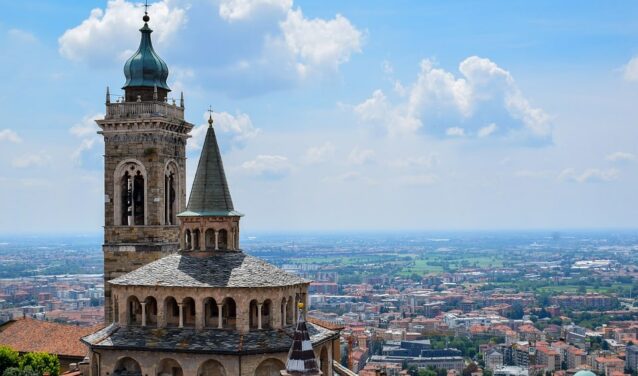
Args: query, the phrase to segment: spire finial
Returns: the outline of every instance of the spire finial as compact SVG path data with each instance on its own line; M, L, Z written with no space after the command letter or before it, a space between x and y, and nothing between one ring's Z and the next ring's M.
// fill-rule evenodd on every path
M110 104L110 95L109 86L107 86L106 91L106 104Z
M212 112L213 114L212 106L209 106L208 113L209 111L209 117L208 121L209 127L212 127L213 123Z
M150 19L150 17L148 15L148 9L149 5L148 4L148 0L145 0L145 2L144 6L145 10L143 18L143 20L146 24Z
M180 107L183 108L184 108L184 99L183 90L180 94Z

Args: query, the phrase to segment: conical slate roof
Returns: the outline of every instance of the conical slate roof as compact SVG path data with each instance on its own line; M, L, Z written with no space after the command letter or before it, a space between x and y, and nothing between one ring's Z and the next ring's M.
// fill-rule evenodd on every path
M234 211L233 205L224 170L220 151L215 134L211 119L209 124L190 195L187 210L178 216L242 216L241 213Z
M312 344L306 323L303 316L303 305L300 305L299 316L298 321L293 336L293 342L289 351L288 358L286 364L286 370L288 375L300 376L305 375L309 376L314 375L321 375L313 349Z

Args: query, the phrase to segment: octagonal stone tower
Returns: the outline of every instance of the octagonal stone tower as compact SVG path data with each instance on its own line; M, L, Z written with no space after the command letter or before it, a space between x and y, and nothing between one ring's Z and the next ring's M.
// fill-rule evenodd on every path
M184 120L184 104L182 95L179 104L169 103L167 96L171 89L167 86L168 68L154 50L151 41L152 31L148 25L149 17L145 14L139 48L126 63L124 70L126 80L123 97L112 100L107 87L105 118L96 121L104 138L105 146L104 185L105 194L104 207L104 242L105 320L110 323L112 316L110 280L166 255L176 252L179 247L179 231L177 214L185 208L185 145L193 125Z

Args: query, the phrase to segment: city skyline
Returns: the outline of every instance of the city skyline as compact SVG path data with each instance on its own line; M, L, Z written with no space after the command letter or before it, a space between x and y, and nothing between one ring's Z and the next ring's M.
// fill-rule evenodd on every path
M638 30L631 24L638 8L630 3L598 4L513 4L485 3L481 9L467 4L401 2L401 8L373 2L367 5L281 1L162 1L149 4L155 47L169 65L171 96L186 95L186 118L196 125L189 142L186 186L190 188L205 131L208 106L212 108L236 208L245 213L244 228L249 231L288 230L435 230L635 227L633 186L637 183L633 97L638 89ZM96 232L102 224L102 143L93 120L104 113L103 100L107 84L115 95L125 80L120 67L136 47L143 3L118 0L49 5L45 2L2 3L6 10L0 18L0 44L7 53L0 61L6 73L0 100L6 122L0 126L1 205L0 226L3 232Z

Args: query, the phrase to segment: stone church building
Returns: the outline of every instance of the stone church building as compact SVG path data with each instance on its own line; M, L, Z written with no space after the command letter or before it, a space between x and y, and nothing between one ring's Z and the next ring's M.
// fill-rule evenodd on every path
M97 121L105 141L104 196L105 214L104 237L105 319L106 327L81 339L89 352L85 376L276 376L287 367L288 354L296 336L304 340L303 350L315 357L314 374L333 375L333 359L339 360L339 332L305 321L304 314L298 311L306 301L309 281L283 271L264 261L244 253L240 246L240 213L234 209L211 116L189 199L186 204L186 143L193 125L184 119L184 98L169 101L168 67L153 49L148 15L144 15L139 48L123 67L126 79L123 97L113 101L107 89L105 118ZM301 374L292 367L291 374Z

